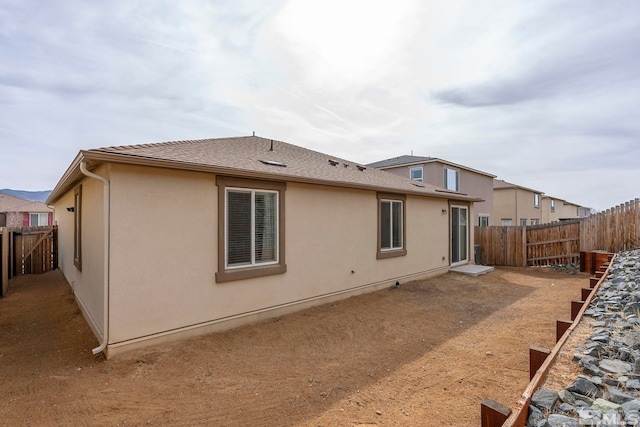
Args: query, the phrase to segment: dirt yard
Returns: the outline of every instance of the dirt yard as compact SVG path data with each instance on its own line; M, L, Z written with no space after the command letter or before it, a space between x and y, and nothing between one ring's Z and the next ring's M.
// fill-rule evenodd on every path
M476 278L453 273L329 304L238 329L124 354L110 361L92 356L91 349L98 345L78 309L68 286L59 271L17 278L11 282L9 295L0 301L0 424L5 426L28 425L142 425L294 426L477 426L480 422L480 403L486 396L513 407L528 382L528 350L531 344L551 348L555 342L555 319L569 317L571 299L579 299L581 287L588 287L588 276L544 269L499 268L494 272Z

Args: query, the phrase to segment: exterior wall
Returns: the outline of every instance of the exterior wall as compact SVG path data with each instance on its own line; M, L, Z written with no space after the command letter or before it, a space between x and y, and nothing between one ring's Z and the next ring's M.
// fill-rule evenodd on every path
M58 237L59 247L58 251L60 268L73 289L77 301L86 319L96 336L101 339L104 330L103 319L103 279L104 275L103 256L103 184L95 179L85 178L82 182L81 236L82 260L82 271L78 270L74 263L74 212L69 212L66 208L74 206L74 192L73 188L55 203L56 222L58 226ZM105 177L108 172L107 168L103 167L94 172Z
M513 226L520 225L520 219L527 219L527 225L531 225L531 219L538 219L542 224L542 197L540 197L540 207L534 207L534 192L521 188L503 188L494 190L494 210L493 208L494 215L491 224L498 226L502 225L502 219L511 218Z
M9 227L23 227L24 225L24 213L22 212L7 212L6 215L6 226Z
M494 204L493 197L493 178L489 176L477 173L466 169L449 166L441 162L436 161L423 164L406 166L400 166L383 170L390 173L410 179L410 169L416 167L423 167L423 182L441 187L444 187L444 167L459 171L459 180L460 192L466 194L483 199L483 202L474 203L474 214L471 218L473 219L471 226L477 226L479 223L479 216L489 216L490 225L494 219L493 210Z
M447 200L408 196L406 204L406 256L376 260L378 208L376 192L312 185L288 183L285 195L287 273L222 283L215 283L217 264L217 185L213 174L111 165L110 313L109 355L151 343L222 329L387 286L446 272L449 266L449 215L443 214L449 207ZM473 247L472 232L469 248Z
M542 223L546 223L569 219L576 219L580 217L579 208L578 206L560 199L554 199L550 197L544 197L542 200ZM554 211L551 211L551 200L555 200Z

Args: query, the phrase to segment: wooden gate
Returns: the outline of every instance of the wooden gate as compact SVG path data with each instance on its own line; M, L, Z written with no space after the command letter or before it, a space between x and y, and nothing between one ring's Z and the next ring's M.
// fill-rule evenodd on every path
M571 263L579 263L580 259L580 220L548 224L527 227L527 264L530 266L565 265Z
M50 227L34 227L0 228L0 298L6 295L8 284L8 280L15 276L27 274L35 274L42 273L56 269L58 265L57 230L57 226Z

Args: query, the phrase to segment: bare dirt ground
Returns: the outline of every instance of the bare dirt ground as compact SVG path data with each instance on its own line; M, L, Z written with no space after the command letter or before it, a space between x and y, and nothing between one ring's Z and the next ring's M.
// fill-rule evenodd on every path
M128 353L111 360L93 357L90 349L98 345L78 309L69 287L59 271L17 278L11 281L9 295L0 301L0 425L167 425L263 426L476 426L480 424L480 402L487 396L513 408L528 382L528 350L531 345L552 348L555 342L555 320L570 316L570 300L579 299L581 287L588 287L588 276L535 268L497 268L495 272L476 278L452 273L436 278L352 298L237 329Z

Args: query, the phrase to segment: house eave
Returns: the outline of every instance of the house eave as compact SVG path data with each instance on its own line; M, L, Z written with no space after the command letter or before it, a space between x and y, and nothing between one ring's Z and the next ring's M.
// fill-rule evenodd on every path
M425 197L474 202L480 202L485 200L463 194L443 191L430 192L350 182L317 179L283 174L272 174L246 169L234 168L190 162L169 160L113 153L109 153L96 150L84 150L79 152L46 201L47 205L53 203L58 199L70 188L81 179L83 175L80 171L80 162L85 161L90 169L101 163L113 163L190 171L274 181L283 181L343 188L357 189L373 191L381 191Z

